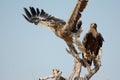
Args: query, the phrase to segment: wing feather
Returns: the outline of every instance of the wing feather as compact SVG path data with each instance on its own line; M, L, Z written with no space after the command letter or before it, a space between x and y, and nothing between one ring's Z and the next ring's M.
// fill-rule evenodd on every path
M36 16L37 14L37 13L33 7L30 7L30 9L32 16Z
M99 47L102 47L104 39L102 35L100 34L102 33L98 33L97 39Z
M66 26L65 24L65 29L71 31L71 28L72 30L74 26L75 28L75 26L80 18L81 18L81 11L82 13L85 8L87 4L88 0L78 0L78 1L73 10L68 21L67 22Z
M27 21L31 23L33 23L31 20L30 21L28 17L27 17L23 14L22 14Z
M25 13L29 19L31 16L32 16L29 11L25 8L24 9Z
M23 14L24 18L28 21L32 23L35 23L36 25L40 24L41 26L41 24L47 27L53 27L61 25L65 25L66 23L64 20L57 18L56 17L51 15L47 13L42 9L41 8L41 13L37 7L36 9L33 7L29 7L29 11L27 8L24 8L25 13L26 15Z
M37 13L37 17L40 13L40 12L38 8L36 8Z

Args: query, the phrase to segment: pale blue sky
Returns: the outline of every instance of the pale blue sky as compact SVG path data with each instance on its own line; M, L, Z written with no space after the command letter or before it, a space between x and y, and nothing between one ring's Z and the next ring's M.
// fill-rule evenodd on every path
M23 7L27 7L28 8L30 6L37 7L40 9L44 9L45 11L65 20L67 20L77 0L8 0L1 0L0 3L0 80L34 80L47 75L50 74L52 69L55 68L61 69L63 72L63 76L68 76L72 69L73 63L73 57L68 54L65 50L67 46L64 41L55 36L52 32L45 28L36 26L36 25L28 23L22 16L23 12ZM80 38L80 40L82 39L84 34L88 31L90 23L95 22L98 24L98 31L101 32L105 40L103 47L102 64L101 68L98 72L98 73L94 75L91 80L119 80L120 56L119 50L120 50L119 42L120 40L120 0L90 0L86 8L82 14L82 19L83 23L82 27L84 31L83 32Z

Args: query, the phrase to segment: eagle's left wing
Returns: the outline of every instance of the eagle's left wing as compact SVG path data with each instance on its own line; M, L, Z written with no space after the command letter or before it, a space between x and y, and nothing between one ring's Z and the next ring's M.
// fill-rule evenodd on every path
M78 1L73 10L71 15L70 16L70 17L65 26L65 30L71 31L76 25L78 22L81 16L81 11L82 13L85 8L87 4L88 0L78 0Z
M98 33L97 38L98 43L99 47L102 47L104 39L101 33Z
M31 23L33 23L37 25L42 25L46 27L56 28L55 27L60 25L62 26L63 24L64 26L66 22L64 20L57 18L54 16L50 15L47 13L46 13L42 8L40 12L38 8L34 9L33 7L29 7L29 11L27 8L24 8L24 10L26 15L23 14L24 18Z

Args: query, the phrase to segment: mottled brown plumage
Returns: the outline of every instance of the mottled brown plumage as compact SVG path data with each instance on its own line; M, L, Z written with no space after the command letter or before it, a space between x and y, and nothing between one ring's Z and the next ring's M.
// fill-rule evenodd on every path
M97 31L97 24L96 23L92 23L90 26L89 32L85 34L87 35L84 36L84 38L82 42L85 48L85 53L83 53L83 60L87 61L87 62L90 66L92 64L92 60L93 62L96 56L97 56L99 51L103 44L104 39L103 39L102 35L98 32Z
M81 29L81 25L82 23L80 19L81 15L82 10L83 11L87 4L88 0L78 0L77 4L76 4L74 9L69 19L67 20L69 21L65 21L54 16L50 15L43 10L43 8L40 12L38 8L35 9L34 7L29 7L29 11L27 8L24 8L25 13L26 15L23 14L24 18L31 23L33 23L37 25L41 25L46 27L53 31L56 35L65 41L69 47L70 48L76 52L74 48L73 41L73 36L74 38L73 34L74 32L74 35L78 34L79 30Z

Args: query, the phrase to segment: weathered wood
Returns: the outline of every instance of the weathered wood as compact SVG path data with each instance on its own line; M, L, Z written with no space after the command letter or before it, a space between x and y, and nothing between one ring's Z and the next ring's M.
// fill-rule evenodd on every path
M85 76L81 76L81 73L80 75L83 66L83 62L85 64L83 60L78 56L82 54L78 53L81 52L81 53L85 52L85 48L81 42L81 41L78 40L78 38L73 38L73 35L72 37L69 30L77 24L76 22L80 19L81 15L81 11L82 13L85 8L87 4L88 0L78 0L78 1L75 7L74 8L74 9L66 25L65 24L65 28L66 29L62 30L66 32L62 34L64 36L60 38L63 38L65 40L68 45L69 49L66 49L66 50L74 59L74 64L73 69L69 76L67 77L65 77L61 76L62 73L63 72L57 69L53 69L53 70L52 74L45 77L38 79L41 80L46 80L51 78L57 80L74 80L72 79L77 80L90 80L90 79L99 69L101 65L101 59L102 49L100 49L99 54L95 60L94 61L96 64L92 70L90 66L86 66L86 68L88 71L88 72ZM80 31L79 36L81 33ZM79 51L79 52L77 51L78 49ZM78 35L77 33L76 36Z

